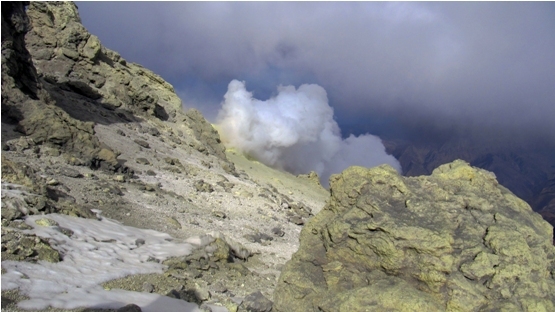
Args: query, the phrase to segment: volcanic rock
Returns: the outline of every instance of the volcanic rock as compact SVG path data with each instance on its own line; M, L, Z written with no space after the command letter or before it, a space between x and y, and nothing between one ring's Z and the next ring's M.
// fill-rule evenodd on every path
M259 291L247 295L239 307L238 312L268 312L272 311L272 302L268 299Z
M392 168L386 165L371 169L352 167L330 179L331 199L324 209L309 221L302 230L299 249L285 266L274 294L274 311L477 311L524 310L551 311L555 309L555 248L552 244L553 228L524 202L498 183L493 173L473 167L460 160L438 167L430 176L402 177Z
M300 178L304 178L319 186L321 186L320 179L318 175L315 171L312 171L308 174L301 174L297 176Z
M126 123L148 119L154 123L164 121L183 123L187 142L205 155L213 155L220 159L228 172L234 172L233 164L227 160L217 132L197 110L191 110L186 114L182 112L182 103L171 85L157 75L137 64L128 63L117 53L102 46L98 38L87 31L82 24L75 4L71 2L31 2L26 12L14 12L14 16L6 19L6 25L3 29L2 80L2 119L16 124L19 132L32 139L34 144L41 144L60 149L81 160L80 164L92 164L95 168L117 169L112 159L106 161L96 134L95 124ZM159 126L149 128L148 133L163 140ZM12 6L6 3L3 16L10 14ZM97 162L109 161L109 166L102 166ZM139 145L147 145L137 139ZM170 140L181 142L177 137Z
M74 119L58 106L58 100L44 85L45 81L38 79L42 74L35 69L30 53L26 48L25 35L30 27L29 19L26 14L22 4L10 3L3 3L2 8L2 116L3 122L17 124L15 130L25 135L34 143L60 148L77 157L92 160L99 151L99 141L94 135L93 123ZM42 3L33 3L29 5L44 8ZM43 46L51 46L51 42L43 40ZM61 3L56 5L64 6L68 4ZM57 69L64 66L60 65Z
M403 169L403 175L409 176L428 175L440 165L459 159L465 160L472 165L495 173L499 183L506 187L517 196L530 204L533 210L540 213L549 222L555 226L555 205L549 203L555 200L555 193L548 190L553 188L555 161L555 141L544 140L540 143L533 141L521 142L513 139L512 135L504 134L483 136L481 132L463 132L465 135L457 134L449 135L441 139L437 138L424 140L397 139L389 140L382 138L387 151L398 159Z
M198 258L185 260L183 268L166 268L163 272L115 277L102 285L105 289L123 289L134 292L151 291L153 296L167 295L172 289L199 292L205 307L215 303L235 312L242 298L260 290L271 301L277 277L283 265L297 247L300 227L287 221L289 214L310 218L310 211L319 212L329 194L325 189L285 172L274 170L234 152L225 150L214 127L195 109L183 113L181 103L171 85L140 65L126 62L119 54L106 48L81 25L76 6L70 2L2 2L2 257L3 281L12 271L5 272L6 261L30 261L39 266L45 265L43 260L68 262L67 247L79 234L71 226L61 227L49 222L57 218L52 214L61 213L82 218L111 219L122 225L168 233L176 242L209 232L220 232L222 236L216 235L213 244L199 248ZM2 290L2 311L23 311L18 306L34 296L28 287ZM67 237L67 241L50 245L51 239L24 223L25 219L38 214L43 215L32 225L57 230ZM226 291L212 291L214 283L223 281ZM138 238L134 248L144 248L148 240ZM262 233L252 243L246 233ZM146 262L162 262L163 258L149 257ZM267 197L254 196L263 188ZM145 282L153 286L145 288ZM114 242L108 237L105 242Z

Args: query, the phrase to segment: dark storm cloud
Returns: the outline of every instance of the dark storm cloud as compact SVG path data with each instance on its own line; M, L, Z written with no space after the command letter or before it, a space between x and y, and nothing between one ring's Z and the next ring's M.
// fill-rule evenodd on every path
M127 59L138 62L160 74L174 85L187 106L196 106L214 118L231 79L245 80L257 98L269 97L278 84L316 83L325 89L342 127L349 127L349 121L374 116L432 124L439 130L453 125L476 129L482 127L502 127L519 133L542 134L555 138L555 14L555 3L420 3L339 3L289 2L285 3L229 2L101 2L78 3L83 24L108 47L118 51Z

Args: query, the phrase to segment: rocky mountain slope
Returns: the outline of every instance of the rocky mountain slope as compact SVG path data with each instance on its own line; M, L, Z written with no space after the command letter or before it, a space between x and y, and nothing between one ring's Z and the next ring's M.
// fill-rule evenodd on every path
M324 205L328 192L307 177L297 177L270 169L225 149L219 142L219 135L197 110L182 112L181 102L167 82L140 65L128 63L115 52L104 48L95 36L88 33L81 25L75 4L60 2L31 2L25 12L22 3L2 2L2 258L4 269L8 260L25 261L61 261L65 256L49 246L52 240L41 238L22 220L27 215L58 213L94 219L109 217L125 225L167 233L177 240L210 234L223 250L219 257L205 259L201 251L169 264L171 274L150 274L112 281L109 287L152 292L196 302L237 307L248 294L262 292L253 298L270 298L281 267L298 246L298 236L302 223ZM33 295L2 288L2 311L18 310L16 302ZM61 223L54 216L43 222Z
M314 302L325 311L357 311L371 306L365 298L376 298L376 312L391 303L397 307L413 303L442 308L490 307L553 309L554 247L545 242L554 230L524 203L502 187L487 173L458 162L441 167L431 177L403 178L384 168L370 169L353 168L332 179L331 193L321 187L315 174L296 176L272 169L222 146L217 131L195 110L182 111L181 102L167 82L142 66L126 62L119 54L106 48L81 25L76 5L68 2L2 2L2 311L176 311L304 311ZM365 296L382 289L381 296ZM326 294L325 300L317 302L318 294ZM548 199L552 188L545 189Z

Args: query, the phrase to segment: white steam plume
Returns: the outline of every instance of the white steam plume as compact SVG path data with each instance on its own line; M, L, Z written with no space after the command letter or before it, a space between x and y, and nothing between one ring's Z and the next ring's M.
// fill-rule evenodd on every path
M254 99L252 93L247 91L244 83L233 79L230 83L217 119L221 137L225 145L233 147L253 157L269 166L285 170L295 174L304 173L314 170L319 174L322 184L327 186L330 175L341 171L352 165L371 167L387 163L400 172L402 167L393 156L387 154L380 138L369 134L357 136L352 135L342 141L340 129L333 117L333 109L329 106L326 91L320 86L313 84L304 84L297 89L293 86L278 86L278 95L265 101Z

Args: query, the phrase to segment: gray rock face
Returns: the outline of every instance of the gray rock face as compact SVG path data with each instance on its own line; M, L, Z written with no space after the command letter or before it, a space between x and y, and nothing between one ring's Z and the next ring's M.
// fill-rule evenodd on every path
M45 89L34 66L24 38L25 34L30 29L30 23L23 7L24 3L7 3L2 5L2 122L10 124L17 124L16 130L32 139L33 144L43 144L62 149L73 155L90 160L94 159L99 150L99 143L94 134L93 123L76 120L60 109L49 91Z
M195 138L197 139L200 144L196 142L194 147L199 151L214 155L226 161L225 148L221 143L218 132L207 122L199 111L195 109L192 109L187 112L183 121L185 123L191 128ZM233 172L235 168L231 168L229 172ZM232 163L229 164L233 167Z
M2 103L3 121L17 124L17 130L33 140L34 144L48 146L70 154L78 159L76 163L98 168L117 169L118 165L116 158L105 160L107 152L102 150L101 144L95 134L95 124L127 123L148 120L158 126L162 121L183 123L186 137L185 141L207 155L215 155L230 172L234 170L233 164L229 163L224 153L225 149L220 143L219 135L197 110L192 110L186 114L182 112L182 104L171 85L157 75L137 64L128 63L117 53L102 46L98 38L87 31L81 23L77 8L72 2L31 2L26 12L21 8L15 11L10 8L20 7L6 4L3 16L3 30L2 89L3 99ZM160 130L151 127L149 134L160 137ZM181 144L181 139L171 137L177 144ZM15 12L13 16L5 18L11 11Z
M34 2L29 5L28 13L33 29L26 35L26 43L33 58L39 75L45 79L51 87L58 87L78 93L89 99L96 100L104 107L110 109L124 109L134 113L153 116L163 120L169 120L181 107L181 101L174 92L173 87L157 75L137 64L129 64L117 53L103 47L97 37L89 33L81 23L75 4L68 2L53 3L39 2Z
M498 184L493 174L470 166L461 160L438 167L430 176L404 178L398 175L392 168L385 166L369 169L354 166L331 178L331 199L328 205L305 225L301 234L299 250L285 266L274 294L274 311L481 311L520 310L551 311L555 309L555 248L552 244L553 228L523 201Z
M238 312L268 312L272 311L272 302L265 297L260 291L249 294L250 295L246 296L242 303L239 307Z

